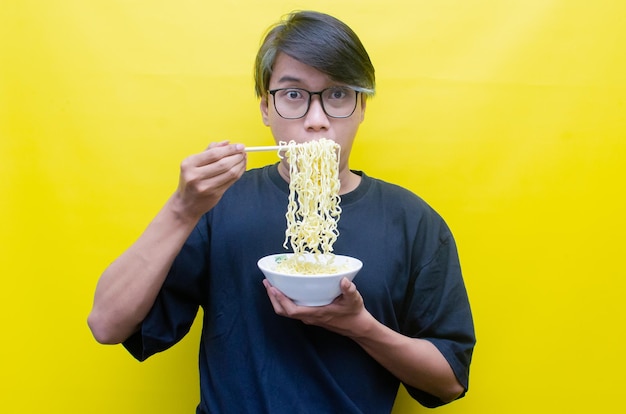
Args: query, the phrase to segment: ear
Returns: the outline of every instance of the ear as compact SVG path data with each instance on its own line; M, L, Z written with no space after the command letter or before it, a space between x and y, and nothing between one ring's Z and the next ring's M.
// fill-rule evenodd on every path
M361 95L361 118L360 122L362 123L364 121L366 106L367 106L366 103L367 99L362 93Z
M262 117L263 122L265 126L269 126L269 117L268 112L269 108L268 95L266 94L261 98L260 103L260 109Z

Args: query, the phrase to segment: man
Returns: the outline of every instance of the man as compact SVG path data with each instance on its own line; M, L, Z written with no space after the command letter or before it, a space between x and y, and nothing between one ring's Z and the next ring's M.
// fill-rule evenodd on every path
M331 16L314 12L293 13L268 32L256 58L256 86L263 122L270 127L276 141L306 142L326 137L340 144L341 217L334 252L359 258L365 264L353 282L341 281L342 295L326 307L299 307L266 281L255 265L260 257L281 251L284 237L289 175L287 161L246 172L245 146L221 141L182 161L178 188L138 240L103 273L97 287L89 324L96 339L103 343L122 343L140 361L173 345L187 333L200 306L205 310L200 348L201 399L197 413L382 413L391 411L400 381L405 384L410 394L425 406L436 407L466 394L470 362L475 341L470 308L460 270L455 244L449 229L437 213L411 192L349 169L349 155L366 108L367 95L374 94L374 69L362 44L350 28Z

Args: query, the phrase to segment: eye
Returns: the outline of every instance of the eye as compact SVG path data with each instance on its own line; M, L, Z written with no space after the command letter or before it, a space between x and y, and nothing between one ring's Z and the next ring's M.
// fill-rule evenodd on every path
M329 99L334 99L338 100L347 98L348 93L349 89L348 91L346 88L334 87L336 88L331 88L327 91L327 95Z
M303 98L303 94L301 90L297 89L286 89L282 91L282 96L287 99L292 100L298 100Z

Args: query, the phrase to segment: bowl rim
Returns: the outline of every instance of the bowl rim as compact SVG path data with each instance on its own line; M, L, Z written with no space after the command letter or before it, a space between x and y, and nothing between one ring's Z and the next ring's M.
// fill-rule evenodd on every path
M304 274L282 273L263 265L268 260L277 256L292 256L295 254L291 252L287 253L277 253L264 256L257 261L257 265L260 270L266 270L271 272L275 275L281 277L311 278L330 278L340 276L344 276L347 274L360 271L363 266L363 262L358 258L351 256L338 254L334 254L335 258L347 258L356 263L356 267L351 267L350 269L335 273Z

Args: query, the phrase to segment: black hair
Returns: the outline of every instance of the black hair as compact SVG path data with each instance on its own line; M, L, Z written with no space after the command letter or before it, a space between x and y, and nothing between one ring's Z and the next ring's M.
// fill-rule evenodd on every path
M336 18L326 14L312 11L301 11L291 13L270 28L266 34L256 57L255 66L255 89L258 97L262 97L267 93L274 63L279 52L284 53L297 60L320 71L336 81L355 88L366 95L373 95L375 90L375 71L368 54L355 32L348 26Z

